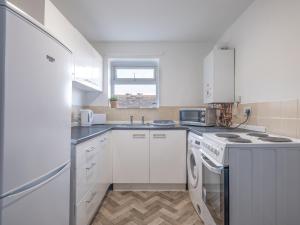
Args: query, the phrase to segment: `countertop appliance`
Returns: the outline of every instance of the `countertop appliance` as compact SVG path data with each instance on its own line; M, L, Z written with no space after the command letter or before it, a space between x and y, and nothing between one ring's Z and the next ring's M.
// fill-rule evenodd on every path
M202 200L204 204L202 210L203 219L206 224L221 225L265 225L284 224L295 225L299 224L298 215L300 211L300 172L300 140L294 139L263 133L254 132L252 133L207 133L203 135L200 148L202 153Z
M71 108L71 99L72 56L70 51L44 29L44 27L9 3L0 1L0 90L0 166L0 225L69 225L70 166Z
M106 114L93 114L93 118L92 123L94 125L106 124Z
M93 123L93 115L94 115L93 111L88 109L83 109L85 110L80 110L81 120L81 126L91 126Z
M216 125L216 109L208 108L188 108L186 109L180 109L179 113L180 123L180 124L185 125L204 126L212 126Z

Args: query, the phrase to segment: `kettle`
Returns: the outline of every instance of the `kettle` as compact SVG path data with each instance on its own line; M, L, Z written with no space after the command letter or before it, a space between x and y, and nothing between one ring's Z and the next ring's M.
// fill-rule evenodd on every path
M81 118L81 126L91 126L93 121L93 111L91 110L85 109L87 110L80 110Z

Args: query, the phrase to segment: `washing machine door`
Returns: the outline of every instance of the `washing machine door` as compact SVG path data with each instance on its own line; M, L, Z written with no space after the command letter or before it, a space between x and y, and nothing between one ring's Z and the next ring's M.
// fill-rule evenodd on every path
M188 152L187 162L188 168L188 181L194 189L195 188L196 188L198 184L199 180L199 175L200 177L199 170L199 165L201 162L197 154L198 149L190 148Z

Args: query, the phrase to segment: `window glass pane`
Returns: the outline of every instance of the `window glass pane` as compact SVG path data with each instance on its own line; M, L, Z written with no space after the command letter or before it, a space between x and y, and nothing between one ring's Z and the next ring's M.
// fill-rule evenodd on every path
M156 85L115 85L115 95L125 95L127 94L136 95L140 93L144 95L156 95Z
M134 79L132 78L141 79L154 79L155 77L155 72L154 68L150 68L134 69L126 68L128 69L116 69L116 78L125 79Z

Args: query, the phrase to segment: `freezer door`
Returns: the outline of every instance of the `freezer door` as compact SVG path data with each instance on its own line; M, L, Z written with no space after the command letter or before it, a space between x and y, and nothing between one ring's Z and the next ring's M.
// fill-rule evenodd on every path
M1 202L1 211L0 224L3 225L69 225L69 192L70 184L69 180L70 176L70 164L68 163L57 170L54 174L35 186L30 187L19 191L0 200Z
M5 93L4 116L4 145L3 152L2 189L0 194L6 193L46 174L66 162L70 160L71 92L72 57L70 52L46 33L23 18L14 14L14 12L7 10L6 22L5 72ZM38 209L35 213L29 216L37 215L39 211ZM29 206L35 205L34 200ZM42 204L48 204L46 200ZM35 200L34 196L30 199ZM52 195L47 194L48 197Z

